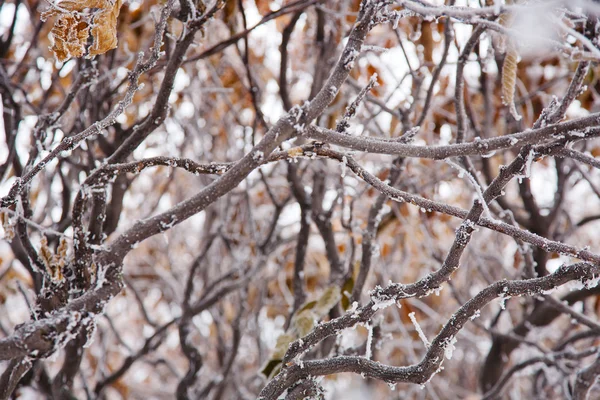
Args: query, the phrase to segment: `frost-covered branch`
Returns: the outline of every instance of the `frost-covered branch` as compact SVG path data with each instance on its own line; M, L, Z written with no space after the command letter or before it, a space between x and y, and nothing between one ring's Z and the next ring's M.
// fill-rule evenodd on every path
M586 281L594 279L600 272L600 267L585 263L579 263L568 266L563 266L553 273L545 277L527 280L505 281L497 282L483 290L466 303L451 317L431 343L431 346L422 360L418 364L405 367L388 366L362 357L343 356L330 359L309 361L292 361L298 351L287 355L288 365L260 393L259 398L266 400L274 400L296 381L311 376L327 375L344 372L351 372L392 383L407 382L417 384L424 384L430 380L445 360L446 349L451 339L455 337L469 320L473 316L493 300L502 297L529 296L551 290L564 284L576 280ZM302 339L313 341L315 337L324 338L346 328L365 321L366 315L372 316L378 303L372 301L367 305L362 307L326 324L318 325L314 332ZM388 292L390 288L399 286L395 284L381 291ZM394 305L397 300L390 297L390 305ZM379 293L374 293L374 298L380 300Z

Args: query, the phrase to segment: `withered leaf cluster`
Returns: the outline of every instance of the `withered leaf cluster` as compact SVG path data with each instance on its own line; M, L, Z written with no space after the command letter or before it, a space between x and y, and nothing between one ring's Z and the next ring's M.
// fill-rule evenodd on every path
M52 5L50 9L41 14L42 21L53 17L57 17L51 32L52 38L52 45L51 49L58 61L64 61L70 58L77 58L86 55L90 57L104 53L117 47L117 19L123 0L86 0L82 1L72 0L65 0ZM91 35L91 44L88 42Z

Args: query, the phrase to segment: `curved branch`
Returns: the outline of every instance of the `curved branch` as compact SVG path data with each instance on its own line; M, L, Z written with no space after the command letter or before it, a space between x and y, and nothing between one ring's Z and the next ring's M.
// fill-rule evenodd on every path
M304 133L305 137L359 151L372 153L433 159L443 159L457 156L480 155L486 155L498 150L520 148L528 144L539 144L562 137L569 141L573 141L597 137L600 133L600 129L595 127L600 124L600 113L589 114L589 116L537 129L529 130L513 134L459 144L422 146L401 143L393 139L386 140L377 138L352 136L321 127L311 126Z
M562 266L553 273L544 277L526 280L506 281L496 282L480 292L455 312L432 342L430 347L422 361L414 365L403 367L388 366L362 357L343 356L330 359L295 362L288 363L277 376L264 387L259 396L263 400L274 400L295 382L310 376L319 376L345 372L357 373L392 384L402 382L420 384L427 383L439 369L445 358L444 354L451 341L471 318L494 299L501 297L529 296L553 289L573 280L592 280L600 271L600 266L585 263L579 263L568 266ZM369 304L328 323L320 325L303 340L311 339L315 331L330 333L329 327L322 326L334 323L339 324L341 320L347 321L346 329L363 320L361 314L367 310L375 308L377 303L372 300ZM393 284L382 291L398 287L398 284ZM400 296L392 301L397 301Z

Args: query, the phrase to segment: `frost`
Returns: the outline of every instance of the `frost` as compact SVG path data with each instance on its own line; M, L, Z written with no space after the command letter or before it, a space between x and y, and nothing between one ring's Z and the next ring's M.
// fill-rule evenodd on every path
M427 349L429 349L431 345L420 326L415 316L415 312L412 312L408 314L408 315L416 330L419 336L419 337L422 341Z
M108 266L103 266L101 265L97 267L96 276L96 289L98 289L102 288L102 287L106 281L106 271L108 270Z
M457 244L463 247L467 245L469 241L472 233L468 230L473 228L473 222L469 220L465 220L455 231L455 236Z
M346 174L346 170L347 164L348 161L346 156L343 156L341 166L341 177L344 178L345 178Z
M361 47L361 51L370 51L383 53L388 51L389 49L384 47L371 45L364 45Z
M355 61L359 54L358 50L352 49L348 51L343 60L343 64L344 68L348 71L353 69L354 67Z
M68 324L64 332L60 334L57 338L56 343L58 348L62 348L68 343L75 338L79 330L80 323L82 319L81 313L77 311L73 311L75 312L70 313Z
M289 111L290 116L294 117L296 122L299 122L304 112L304 111L300 106L296 105Z
M177 222L178 221L176 216L174 215L171 216L171 220L169 223L163 222L165 221L160 221L160 226L162 230L168 230L172 228Z
M597 287L600 281L600 275L598 276L594 276L590 279L581 282L583 283L584 288L588 289L592 289Z
M398 11L394 10L393 12L389 13L388 18L388 20L392 23L392 27L394 30L398 28L399 21L404 18L417 15L413 12L408 10L404 10Z
M252 157L254 161L256 161L260 162L264 160L264 154L262 151L258 150L256 151L255 151Z
M393 299L383 300L379 300L375 299L372 308L372 310L376 311L382 309L384 309L396 303L396 300L392 298Z
M446 359L452 359L453 355L453 353L456 348L454 345L457 341L457 340L453 335L453 337L446 339L442 345L444 348L444 355Z
M386 308L396 303L396 296L411 297L404 292L404 285L396 283L392 283L385 289L378 285L370 292L373 304L371 306L374 311L381 309Z
M472 321L481 316L481 312L479 309L475 311L475 312L469 319Z
M403 198L399 196L393 196L389 198L394 201L399 203L403 203L407 201Z
M528 154L525 165L525 176L526 178L530 178L531 174L531 170L532 164L534 160L535 152L533 149L531 149Z
M84 343L83 348L88 348L93 344L96 330L97 330L97 325L95 319L92 317L87 317L90 321L88 325L89 327L87 331L85 345Z
M368 326L367 324L368 333L366 345L366 349L365 358L367 359L371 359L372 355L372 351L373 333L373 326L369 324Z
M500 296L500 307L502 310L506 310L506 302L512 297L504 294ZM506 292L508 288L505 288L505 292Z

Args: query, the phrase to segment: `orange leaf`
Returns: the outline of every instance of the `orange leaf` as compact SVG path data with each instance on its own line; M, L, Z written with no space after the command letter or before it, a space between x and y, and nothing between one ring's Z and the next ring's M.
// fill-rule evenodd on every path
M117 47L116 29L119 12L122 4L122 0L87 0L83 1L63 0L55 6L41 14L41 19L45 20L54 16L58 16L52 29L52 45L51 49L58 61L64 61L73 57L80 57L85 54L87 41L91 33L93 40L88 56L102 54ZM89 15L84 14L85 9L99 9Z

